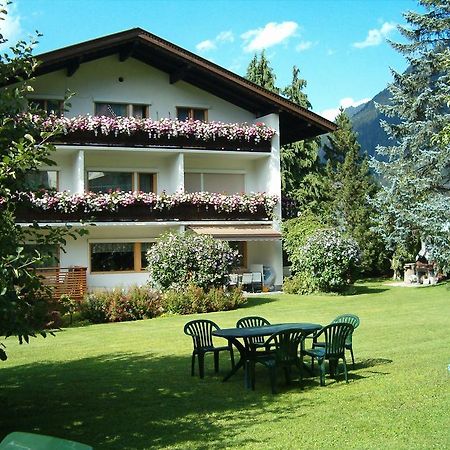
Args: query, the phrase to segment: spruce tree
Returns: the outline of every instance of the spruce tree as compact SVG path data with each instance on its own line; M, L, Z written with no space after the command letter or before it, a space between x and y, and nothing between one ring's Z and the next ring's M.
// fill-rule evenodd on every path
M259 58L256 53L249 64L247 69L246 78L250 81L272 92L279 93L279 88L276 87L276 76L272 68L268 59L266 58L264 50L263 50Z
M393 82L389 87L393 103L378 107L386 116L399 118L400 123L393 125L381 123L392 141L392 146L378 148L379 159L373 162L373 167L381 175L383 184L374 204L379 213L378 230L392 249L398 252L416 246L417 251L421 241L426 243L430 256L444 271L450 268L450 143L445 138L450 116L447 104L450 97L450 70L447 61L450 44L450 2L441 0L420 0L419 4L424 9L424 13L408 12L404 14L408 26L399 26L399 31L407 39L407 43L392 43L393 47L405 56L410 67L403 75L393 71Z

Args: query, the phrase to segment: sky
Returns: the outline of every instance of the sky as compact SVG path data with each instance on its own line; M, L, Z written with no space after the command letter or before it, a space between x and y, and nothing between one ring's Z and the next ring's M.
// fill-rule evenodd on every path
M136 27L142 28L244 77L247 67L254 54L264 50L277 77L276 84L282 88L291 82L293 65L300 68L300 76L307 81L306 93L314 111L332 120L340 106L355 106L371 98L386 87L392 80L391 69L401 72L406 69L406 61L389 44L387 40L402 41L397 25L405 25L403 13L409 10L420 10L416 0L164 0L15 0L8 8L7 20L0 22L0 31L12 44L19 39L26 39L37 30L43 34L35 50L37 54Z

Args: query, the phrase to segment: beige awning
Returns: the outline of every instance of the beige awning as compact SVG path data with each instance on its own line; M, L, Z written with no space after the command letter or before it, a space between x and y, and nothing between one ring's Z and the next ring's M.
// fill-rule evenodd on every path
M241 225L243 226L234 225L232 226L190 226L189 228L197 234L205 234L210 235L217 239L233 241L250 241L273 240L281 239L281 233L275 230L269 225Z

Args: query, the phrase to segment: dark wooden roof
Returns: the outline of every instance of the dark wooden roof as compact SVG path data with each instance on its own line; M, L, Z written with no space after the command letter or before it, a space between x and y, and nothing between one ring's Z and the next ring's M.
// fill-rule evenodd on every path
M336 130L336 125L324 118L227 70L213 63L140 28L128 30L45 53L37 56L41 63L35 72L37 76L65 68L68 76L73 75L82 63L117 54L120 61L125 61L130 56L169 74L171 84L182 80L253 113L258 117L271 113L278 113L280 117L280 136L282 145Z

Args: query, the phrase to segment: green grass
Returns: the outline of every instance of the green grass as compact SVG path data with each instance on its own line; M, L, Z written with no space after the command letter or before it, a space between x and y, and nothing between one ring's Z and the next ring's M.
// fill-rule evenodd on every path
M300 449L356 448L361 449L450 449L450 373L446 372L450 359L450 285L421 288L390 287L379 283L358 284L352 296L312 296L274 295L251 298L247 306L235 311L193 316L166 317L144 321L90 326L63 330L54 337L34 339L29 345L20 346L11 339L6 340L10 360L0 364L0 438L14 430L43 433L87 443L99 449L143 449L152 448L207 449L215 448ZM245 315L263 315L273 323L303 321L326 323L345 311L360 315L361 325L353 336L357 368L350 371L350 383L327 379L327 387L320 388L317 378L306 379L303 391L295 382L287 388L280 373L278 394L272 396L266 368L258 367L255 392L244 389L242 371L225 383L220 380L230 366L225 357L221 360L221 374L213 375L211 358L207 359L206 378L190 377L191 340L182 333L183 324L194 317L209 317L223 327L233 326L237 319Z

